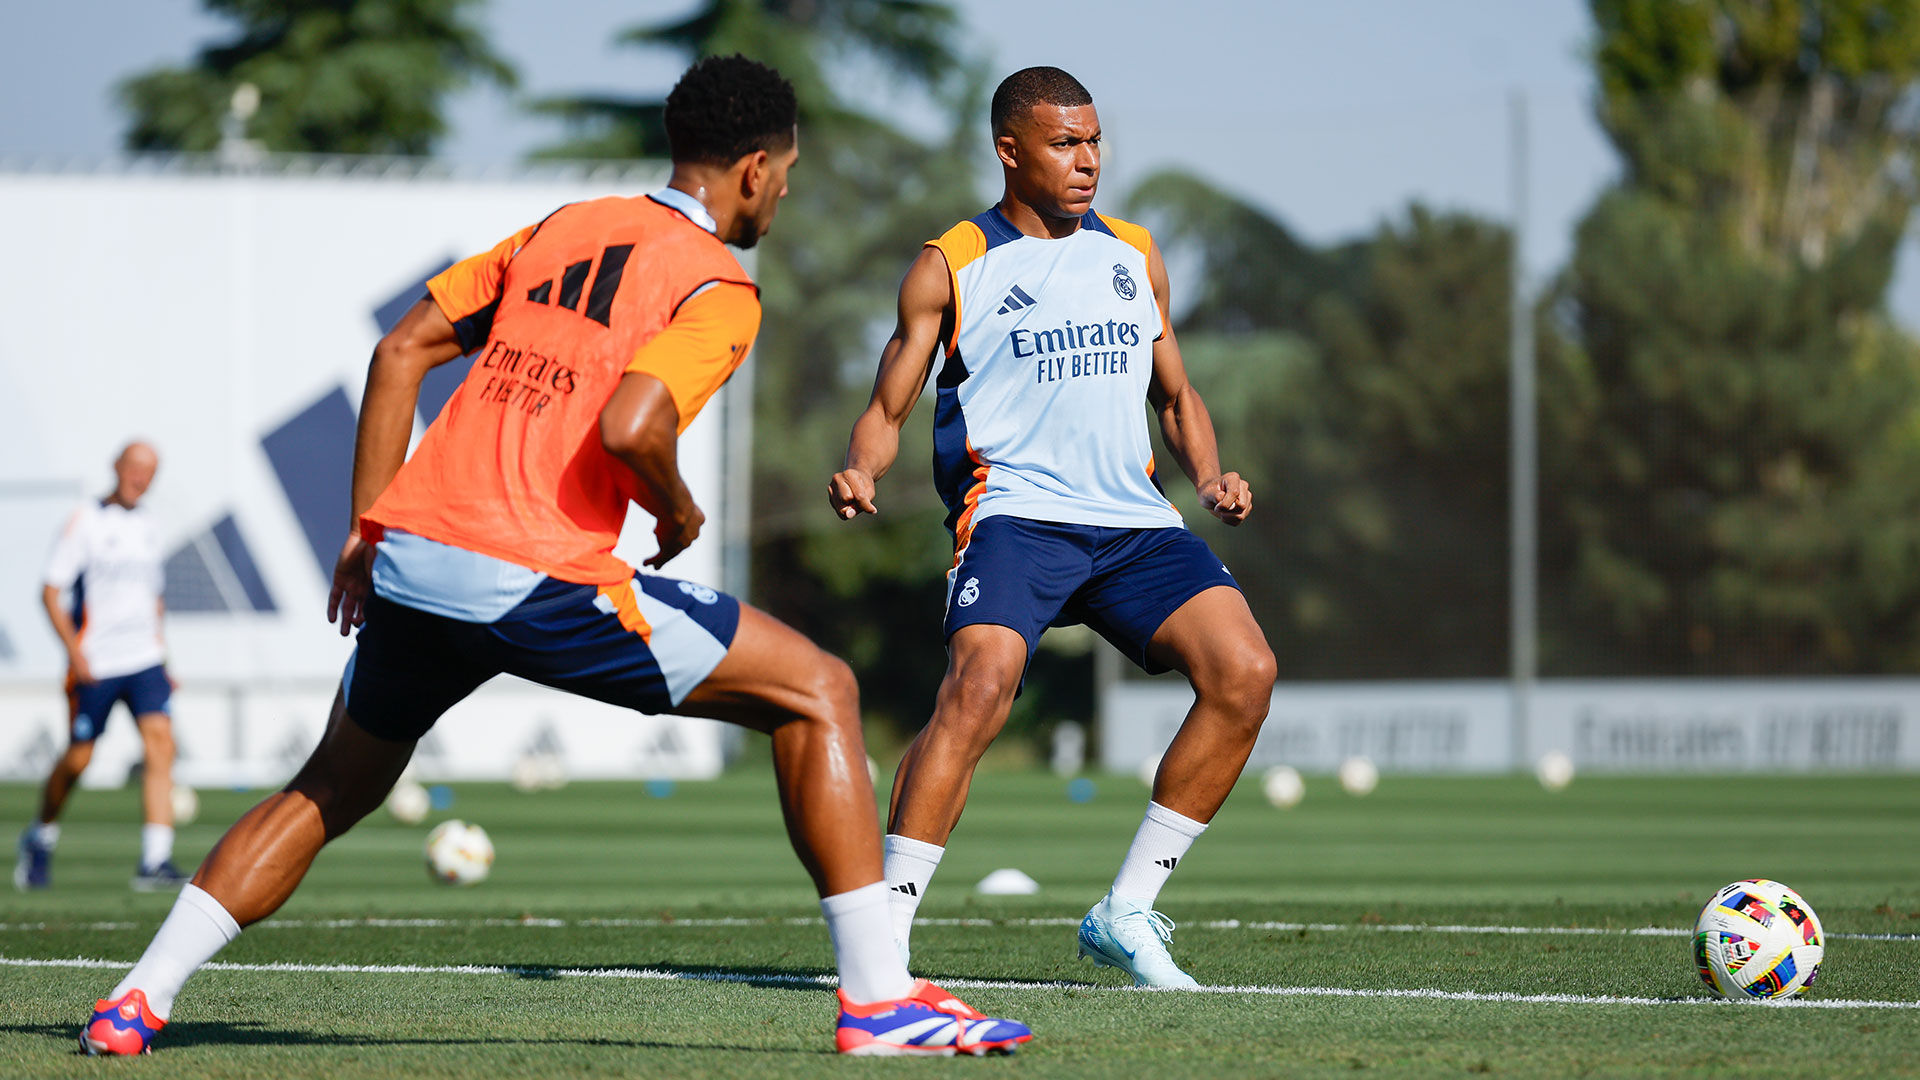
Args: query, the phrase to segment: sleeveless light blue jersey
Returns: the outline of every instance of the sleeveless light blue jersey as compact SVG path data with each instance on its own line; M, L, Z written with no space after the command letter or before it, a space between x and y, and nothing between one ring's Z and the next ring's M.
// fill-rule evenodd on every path
M956 226L934 242L947 261L956 303L956 322L936 384L934 477L959 548L979 522L1001 514L1048 522L1126 528L1180 527L1183 522L1156 482L1145 401L1152 370L1152 344L1164 331L1147 273L1148 232L1140 226L1089 212L1075 232L1059 240L1024 236L995 208Z

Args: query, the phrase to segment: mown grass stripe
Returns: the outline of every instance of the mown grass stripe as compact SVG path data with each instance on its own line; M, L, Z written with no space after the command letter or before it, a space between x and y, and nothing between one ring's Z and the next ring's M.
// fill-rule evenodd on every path
M950 989L1041 990L1166 993L1435 1000L1519 1004L1665 1006L1731 1004L1715 998L1699 997L1660 998L1613 995L1542 994L1416 989L1283 986L1205 986L1186 991L1160 990L1060 981L950 979L940 984ZM469 975L556 978L560 977L724 983L832 988L838 981L830 976L712 971L684 972L650 968L586 968L484 965L366 965L283 962L257 964L217 962L206 963L200 970L267 973ZM1796 999L1784 1001L1745 1003L1780 1008L1845 1009L1920 1009L1920 1001L1841 999ZM134 966L129 962L87 958L0 958L0 967L126 970Z
M621 917L571 919L530 917L498 918L366 918L266 920L249 929L536 928L717 928L763 926L821 926L822 919L810 917L625 918ZM1691 929L1667 927L1604 928L1596 927L1548 927L1448 924L1303 923L1275 921L1207 920L1179 924L1189 929L1300 932L1354 932L1507 935L1689 937ZM1079 919L1057 918L916 918L915 926L952 927L1077 927ZM123 931L152 928L158 924L115 921L63 925L45 922L0 924L0 931L30 932L52 930ZM1920 942L1920 934L1828 932L1828 940Z

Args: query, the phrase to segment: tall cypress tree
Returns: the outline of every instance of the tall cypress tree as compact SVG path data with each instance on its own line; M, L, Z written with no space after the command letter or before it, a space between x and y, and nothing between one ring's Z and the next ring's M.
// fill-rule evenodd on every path
M1565 673L1799 673L1900 671L1920 661L1920 360L1884 309L1895 256L1915 193L1908 177L1916 129L1902 109L1920 77L1920 2L1594 0L1600 121L1623 159L1623 178L1587 214L1556 300L1567 337L1549 350L1543 436L1548 472L1547 665Z

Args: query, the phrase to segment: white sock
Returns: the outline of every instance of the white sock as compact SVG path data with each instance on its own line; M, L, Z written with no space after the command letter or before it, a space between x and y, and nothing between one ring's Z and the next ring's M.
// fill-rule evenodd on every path
M146 823L141 830L142 850L140 867L143 871L152 869L171 858L174 838L174 828L170 825Z
M60 835L60 824L43 822L36 819L30 827L30 839L37 846L50 851L57 845Z
M167 1020L175 997L186 980L214 954L240 934L240 926L216 899L192 884L187 884L139 962L107 997L113 1001L131 989L144 990L153 1013L162 1020Z
M1193 842L1206 829L1206 824L1192 820L1150 800L1146 813L1112 886L1113 894L1140 900L1151 905L1180 859L1184 856Z
M897 949L888 928L888 891L883 881L824 898L819 902L833 943L842 993L857 1005L906 997L912 991L913 981Z
M897 941L905 944L909 939L913 918L944 853L945 848L897 834L886 834L884 841L884 860L883 879L887 889L894 934Z

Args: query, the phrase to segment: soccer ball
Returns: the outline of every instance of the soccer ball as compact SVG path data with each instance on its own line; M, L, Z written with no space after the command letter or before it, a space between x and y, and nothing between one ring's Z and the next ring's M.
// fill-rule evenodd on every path
M494 859L494 849L486 832L481 827L458 820L449 820L438 825L430 833L425 844L425 860L430 877L443 884L464 886L476 884L487 877Z
M1156 752L1143 760L1137 769L1137 778L1142 785L1150 789L1155 786L1159 769L1164 755Z
M1262 792L1274 807L1285 809L1297 805L1304 797L1304 784L1299 772L1290 766L1280 765L1267 769L1262 778Z
M1700 977L1715 994L1735 1000L1760 1001L1781 999L1800 994L1815 981L1823 955L1824 934L1816 913L1795 891L1780 883L1763 879L1750 879L1733 883L1719 890L1700 913L1693 941L1695 962Z
M1364 756L1353 756L1344 760L1338 769L1338 779L1343 789L1350 794L1356 796L1365 796L1373 791L1378 781L1378 770L1372 761Z
M393 818L402 825L416 825L426 818L431 808L431 799L425 787L410 779L402 779L392 788L385 805Z
M1559 750L1553 750L1541 755L1536 764L1536 777L1544 789L1551 791L1559 791L1565 789L1575 777L1575 767L1569 755Z
M192 787L176 784L171 789L170 800L173 813L173 824L177 827L189 826L196 820L200 806L197 794Z

